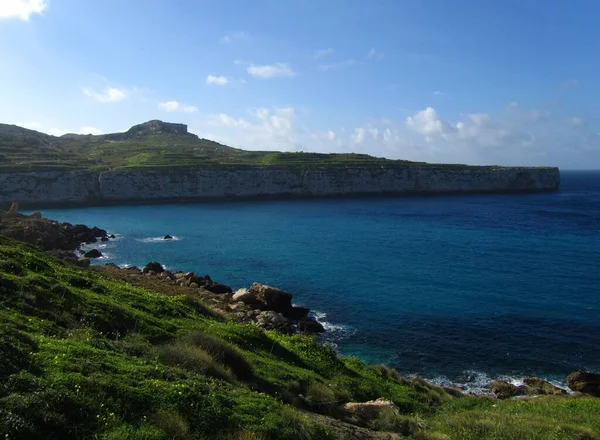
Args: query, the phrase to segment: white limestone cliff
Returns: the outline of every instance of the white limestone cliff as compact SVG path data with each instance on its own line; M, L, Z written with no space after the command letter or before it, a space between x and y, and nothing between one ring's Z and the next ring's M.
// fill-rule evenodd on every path
M556 191L559 187L560 177L558 168L502 167L459 167L409 166L385 168L355 168L320 170L294 170L278 168L198 169L123 169L98 173L89 171L12 173L0 174L0 205L6 205L16 201L26 206L60 204L71 205L110 204L177 200L275 197L398 194Z

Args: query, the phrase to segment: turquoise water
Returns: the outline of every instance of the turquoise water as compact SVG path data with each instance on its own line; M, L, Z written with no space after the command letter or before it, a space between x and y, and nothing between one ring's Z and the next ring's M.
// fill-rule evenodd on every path
M441 382L463 383L474 389L497 376L518 377L534 374L562 382L569 371L579 368L600 369L600 172L562 172L563 182L559 193L520 195L484 195L237 202L109 207L42 211L45 216L63 221L97 225L117 234L119 238L100 249L107 254L101 262L141 265L154 259L173 269L192 270L237 288L257 281L278 286L294 294L295 303L311 307L330 330L326 338L346 354L357 355L367 361L388 363L403 373L420 375ZM173 242L159 239L166 233L177 237Z

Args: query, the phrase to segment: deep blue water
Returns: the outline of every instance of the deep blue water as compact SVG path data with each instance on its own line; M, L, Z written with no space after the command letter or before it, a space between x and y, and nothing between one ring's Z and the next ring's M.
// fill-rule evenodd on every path
M238 288L257 281L275 285L294 294L295 302L312 308L329 327L328 337L345 354L357 355L367 361L391 364L403 373L416 374L441 381L466 383L473 387L498 376L520 377L531 374L562 381L569 371L579 368L600 369L600 172L562 172L561 192L547 194L442 196L180 204L46 210L42 214L59 220L100 226L118 234L119 239L106 245L107 260L120 264L144 265L149 260L158 260L170 268L196 271ZM171 242L155 239L169 233L179 239Z

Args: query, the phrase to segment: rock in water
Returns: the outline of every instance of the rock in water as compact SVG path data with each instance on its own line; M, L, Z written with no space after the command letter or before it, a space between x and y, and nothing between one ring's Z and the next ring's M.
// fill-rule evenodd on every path
M315 319L307 316L302 318L297 321L297 326L298 330L309 333L321 333L325 331L325 328Z
M95 249L91 249L91 250L85 253L84 256L86 258L98 258L102 256L102 254L99 250Z
M534 377L528 377L523 379L523 383L527 388L527 393L530 395L563 395L568 393L565 390L553 385L547 381L540 378Z
M267 309L286 314L292 309L292 295L277 288L259 283L253 283L249 290L251 292L255 294L256 298L263 301L266 305Z
M172 236L167 234L168 235L166 235L162 238L165 240L172 240L173 238Z
M296 306L288 310L284 315L288 318L294 321L297 321L303 318L307 317L308 314L310 310L308 308Z
M165 271L164 267L159 263L157 262L149 262L144 268L142 272L145 274L150 272L151 271L152 271L157 274Z
M567 378L567 385L571 390L587 394L598 397L600 397L600 374L587 371L577 371L569 374Z
M514 396L523 395L524 390L506 381L502 380L496 380L489 386L490 390L494 393L497 398L502 399L507 399Z

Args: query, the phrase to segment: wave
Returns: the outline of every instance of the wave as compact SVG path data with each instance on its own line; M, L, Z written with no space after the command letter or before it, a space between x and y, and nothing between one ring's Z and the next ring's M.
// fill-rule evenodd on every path
M172 239L164 239L164 237L165 236L155 237L139 238L135 241L146 243L156 243L160 242L162 243L166 243L174 241L179 241L183 238L182 237L176 236L172 236Z
M523 385L523 376L518 377L505 375L498 375L493 377L484 372L475 370L464 370L462 376L453 380L443 375L432 377L420 376L434 384L445 387L451 387L458 388L467 393L471 393L479 395L492 395L489 389L489 385L496 380L504 380L516 386ZM546 380L550 383L565 390L570 393L571 392L567 386L566 381L562 381L551 378L542 378ZM410 376L418 376L416 375L407 375Z
M326 320L327 316L327 313L318 311L312 311L308 314L318 321L322 325L326 332L324 336L329 341L333 340L337 341L350 337L356 333L356 329L351 326L342 324L335 324L331 322Z

